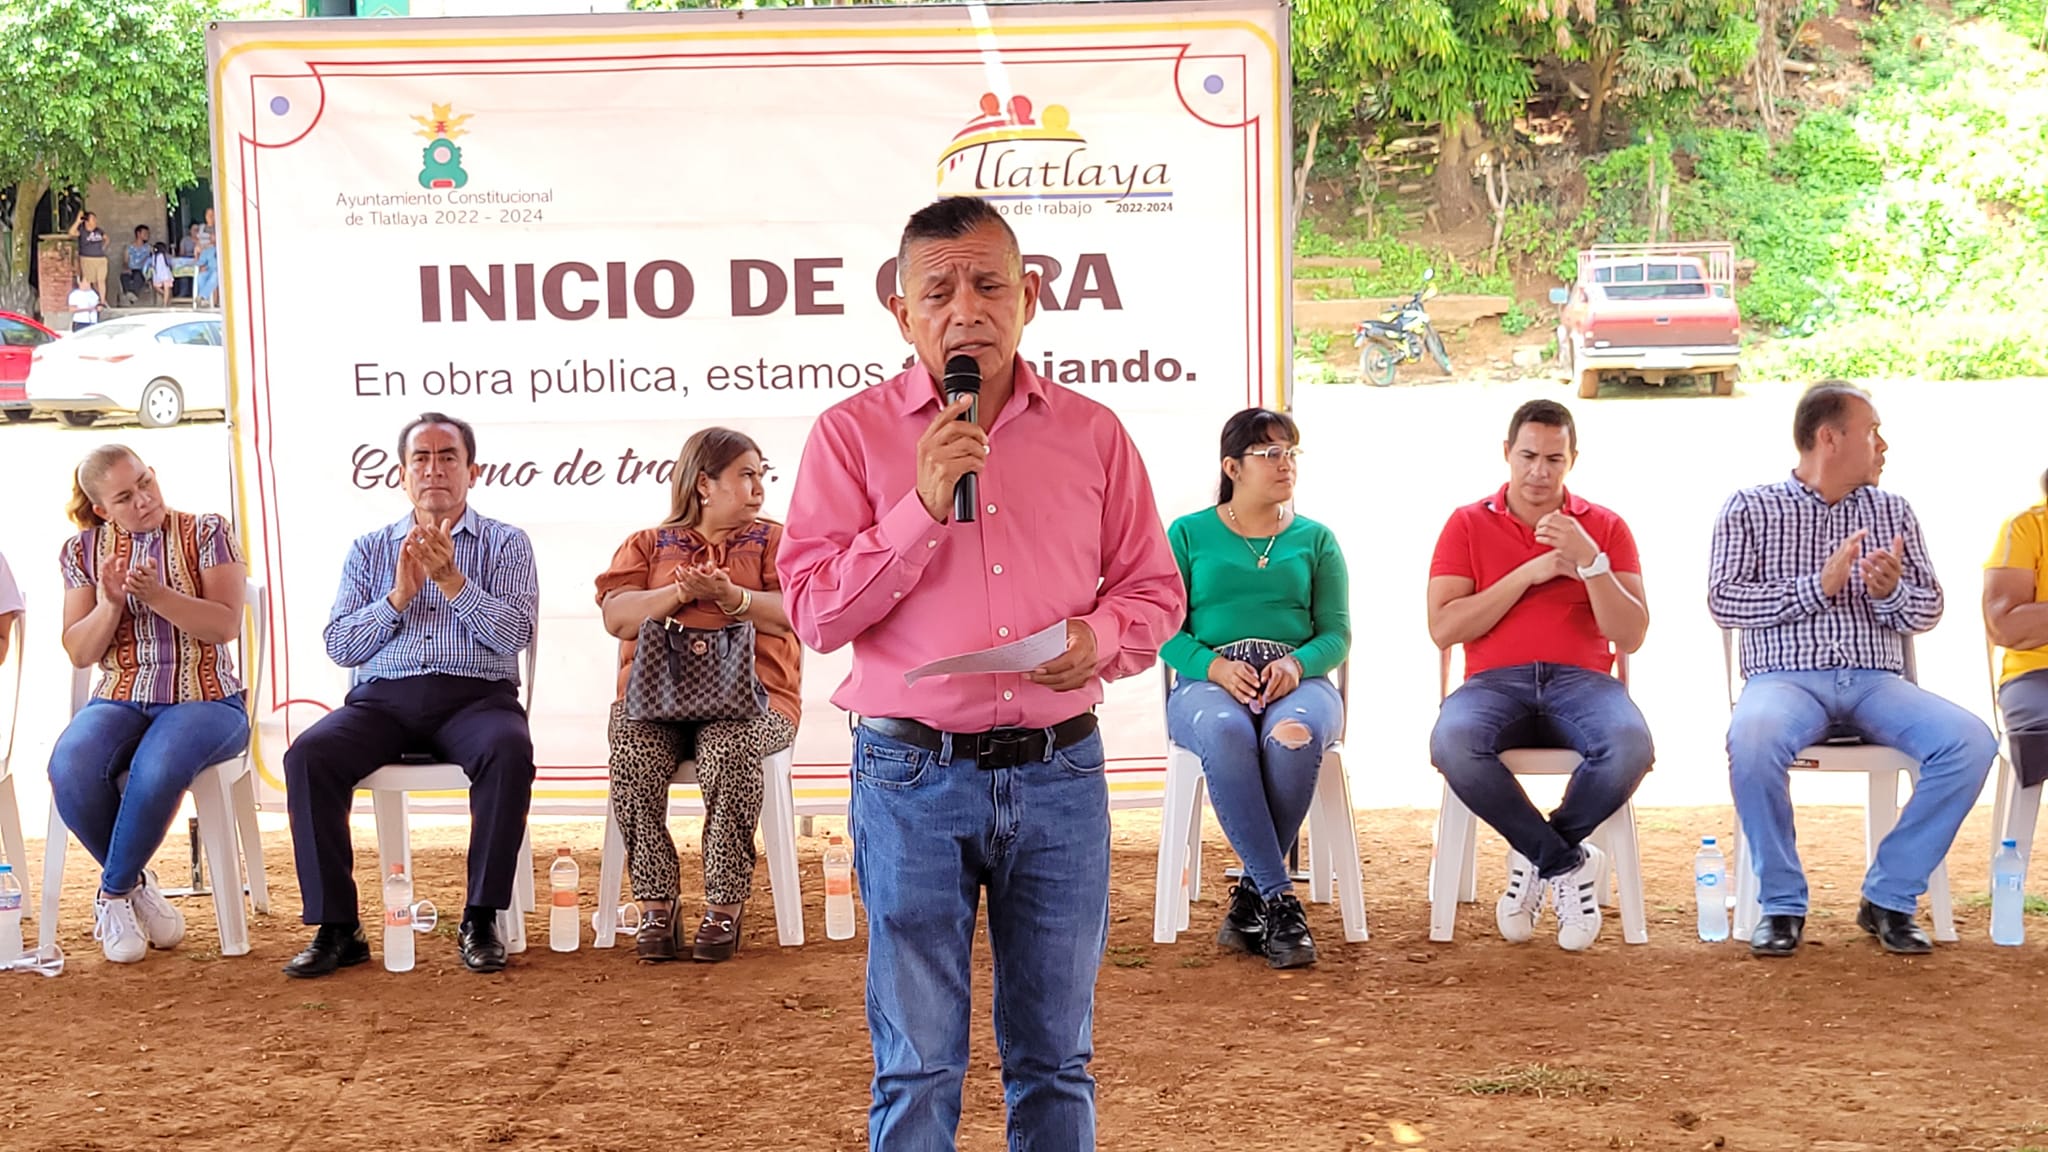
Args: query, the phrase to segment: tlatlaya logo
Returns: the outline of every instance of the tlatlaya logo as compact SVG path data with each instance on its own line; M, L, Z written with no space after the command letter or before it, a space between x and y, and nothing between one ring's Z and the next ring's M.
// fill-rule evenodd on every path
M1173 194L1168 164L1135 157L1103 158L1073 125L1067 108L1054 103L1037 112L1027 95L1012 95L1006 105L995 93L982 94L978 114L958 131L943 151L936 168L940 196L977 195L997 202L1048 201L1045 214L1086 214L1094 201L1114 203L1132 200L1170 201Z
M462 150L453 141L467 133L463 125L472 118L471 114L454 115L452 105L433 104L430 117L415 115L411 117L420 127L414 134L429 140L422 153L422 167L417 180L422 188L433 190L460 189L468 183L468 176L462 165Z

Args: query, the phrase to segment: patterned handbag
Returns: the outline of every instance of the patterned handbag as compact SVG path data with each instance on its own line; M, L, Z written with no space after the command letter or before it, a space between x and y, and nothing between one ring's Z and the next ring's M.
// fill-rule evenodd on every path
M625 699L627 716L632 720L670 723L751 719L767 711L767 695L755 672L755 626L744 621L713 630L686 627L671 618L648 619L640 626Z

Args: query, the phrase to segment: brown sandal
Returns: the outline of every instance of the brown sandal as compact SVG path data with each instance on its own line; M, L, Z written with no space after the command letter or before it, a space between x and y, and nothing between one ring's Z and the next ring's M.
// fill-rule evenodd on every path
M691 951L694 960L702 962L720 962L732 958L741 946L741 910L728 915L709 910L705 913L696 932Z

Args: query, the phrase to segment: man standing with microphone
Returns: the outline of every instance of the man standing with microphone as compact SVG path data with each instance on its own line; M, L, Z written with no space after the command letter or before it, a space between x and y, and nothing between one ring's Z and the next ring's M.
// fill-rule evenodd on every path
M918 361L907 371L826 411L812 431L799 472L778 565L790 619L804 643L822 652L853 644L852 671L832 699L856 717L850 825L870 935L866 999L875 1060L869 1143L876 1152L937 1152L954 1148L969 1052L971 948L984 887L1011 1151L1084 1152L1095 1147L1094 1081L1089 1072L1094 985L1107 937L1110 832L1103 749L1094 713L1104 682L1144 671L1180 624L1186 600L1143 464L1122 425L1106 407L1041 378L1015 354L1023 327L1034 317L1041 278L1025 269L1014 233L985 200L945 198L916 212L903 230L892 310ZM904 672L933 660L1019 640L1064 620L1066 651L1033 671L904 680Z

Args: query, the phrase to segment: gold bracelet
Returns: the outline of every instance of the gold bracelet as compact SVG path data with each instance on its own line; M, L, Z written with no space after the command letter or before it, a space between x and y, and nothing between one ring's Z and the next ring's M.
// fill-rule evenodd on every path
M736 619L745 615L751 607L752 599L750 589L741 588L742 598L737 608L728 610L721 606L721 611L729 617Z

